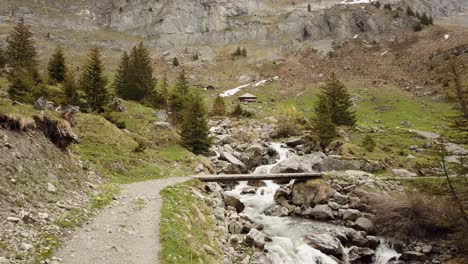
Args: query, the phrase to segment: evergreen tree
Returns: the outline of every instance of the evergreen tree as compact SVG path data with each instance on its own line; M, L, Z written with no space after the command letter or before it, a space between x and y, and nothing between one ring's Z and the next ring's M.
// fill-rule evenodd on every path
M125 51L122 56L114 78L114 84L113 84L116 94L120 97L124 98L128 98L128 94L130 89L131 89L130 74L130 58L127 52Z
M410 9L412 8L408 6L406 12L407 15L409 16L413 16L414 18L415 15L412 9Z
M309 12L313 11L312 10L310 3L308 3L307 10Z
M343 125L348 126L354 126L356 122L356 118L354 112L350 110L351 106L352 106L351 97L346 88L336 77L334 73L331 79L327 81L325 85L321 87L322 93L329 102L329 104L332 116L332 120L335 125L339 126Z
M109 96L108 92L106 88L107 80L103 75L104 68L102 63L99 49L96 47L91 49L88 60L87 64L83 67L83 71L80 80L80 87L83 92L88 105L91 110L101 110L103 106L109 102Z
M384 9L391 11L392 9L392 8L390 4L384 4Z
M420 16L419 12L416 12L415 14L416 18L421 19L421 14Z
M180 66L180 65L179 61L177 57L174 57L172 63L174 67L176 67Z
M130 82L132 87L129 91L127 99L138 101L144 100L145 96L153 91L155 84L152 73L153 71L151 64L151 59L148 51L141 42L137 47L134 47L130 56Z
M206 116L206 112L205 108L203 104L203 98L197 93L196 93L189 96L187 102L187 107L184 111L183 116L183 121L181 125L181 135L182 141L184 146L195 154L200 154L208 152L211 146L211 141L209 137L209 130Z
M183 69L180 73L176 83L175 88L171 93L170 98L170 109L172 114L172 118L173 124L175 124L182 121L183 116L182 114L185 109L187 105L187 100L189 93L189 87L188 82L185 75L185 71Z
M50 59L48 65L48 69L49 81L52 83L61 83L64 81L67 69L66 66L65 62L65 58L62 47L58 46L55 50Z
M381 5L382 4L378 1L376 2L375 2L374 6L379 9L380 9Z
M429 25L433 25L433 20L432 16L429 16L428 20L429 24Z
M420 22L424 25L430 25L430 21L429 18L426 13L423 13L423 14L420 20L422 21Z
M320 93L318 102L314 110L315 112L315 116L312 120L313 129L318 139L320 145L323 150L327 149L326 148L333 140L337 136L336 127L332 119L332 112L330 102L326 95Z
M468 144L468 86L463 84L462 77L465 70L462 63L461 64L458 58L454 58L449 61L448 67L449 65L450 77L452 80L452 86L451 91L454 95L449 95L449 99L453 99L455 103L455 109L458 114L451 118L451 127L455 133L451 136L454 140L462 144Z
M236 117L241 117L243 115L244 111L241 105L242 104L237 104L236 106L230 114L231 116Z
M24 72L24 70L18 69L14 71L9 77L10 85L8 91L9 96L11 100L20 102L25 103L34 103L33 93L35 86L35 82L31 75Z
M214 116L224 116L226 113L226 108L224 100L221 96L218 95L215 99L213 105L213 107L211 113Z
M161 80L159 84L159 89L163 103L163 106L167 111L169 107L169 86L168 81L166 76L164 76Z
M238 46L235 52L234 51L234 56L241 56L242 55L242 51L240 47Z
M6 64L6 60L4 52L2 46L0 46L0 70L3 70Z
M245 57L247 56L247 51L245 46L242 50L242 56Z
M9 66L15 69L23 69L26 73L30 74L35 77L38 77L37 68L37 53L34 44L33 35L28 26L26 26L22 18L19 23L14 27L7 39L7 44L6 55L7 61Z
M72 72L68 71L66 72L65 78L63 82L63 90L65 98L64 99L64 104L66 105L70 105L79 106L80 104L80 100L74 74Z

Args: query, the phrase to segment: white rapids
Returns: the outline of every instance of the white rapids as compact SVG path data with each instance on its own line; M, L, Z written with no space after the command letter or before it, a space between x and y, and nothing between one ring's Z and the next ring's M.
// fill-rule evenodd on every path
M266 246L270 263L275 264L311 264L315 263L319 264L337 264L335 259L308 245L304 241L304 236L308 234L328 232L328 231L345 229L346 227L339 226L321 222L290 217L284 217L268 216L263 213L266 208L275 203L274 198L275 191L281 186L271 181L265 181L266 186L258 188L256 194L241 194L242 190L247 186L247 182L241 182L231 191L227 191L226 193L234 196L241 200L245 206L244 213L251 218L264 225L264 231L268 236L272 238L272 242L268 242ZM279 157L275 164L261 166L255 169L254 173L270 173L271 169L278 163L287 159L290 152L288 149L282 147L280 143L274 143L270 146L275 149L279 155ZM396 259L400 256L387 246L384 242L377 250L376 264L385 264L392 259Z

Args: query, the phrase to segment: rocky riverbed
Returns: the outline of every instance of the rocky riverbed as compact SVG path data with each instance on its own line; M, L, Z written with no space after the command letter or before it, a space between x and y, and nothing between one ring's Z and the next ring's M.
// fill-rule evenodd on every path
M211 132L215 139L216 146L210 165L218 173L243 173L298 172L321 171L326 172L326 177L320 180L281 182L263 181L222 184L208 183L205 188L212 198L213 211L219 228L224 235L223 241L226 263L428 263L442 263L456 255L457 249L447 244L433 241L404 241L397 238L380 236L380 227L373 222L377 212L373 206L376 198L390 197L396 193L404 192L406 188L396 181L379 179L369 172L379 169L379 164L373 161L354 159L345 159L336 155L327 155L318 151L301 138L290 139L284 143L271 143L275 126L254 121L244 125L225 119L213 122Z

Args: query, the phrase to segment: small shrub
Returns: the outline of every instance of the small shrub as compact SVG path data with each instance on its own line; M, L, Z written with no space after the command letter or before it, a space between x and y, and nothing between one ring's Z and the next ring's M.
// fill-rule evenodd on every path
M423 28L422 24L419 22L413 26L413 30L416 32L418 32L422 30Z
M278 118L278 122L275 131L275 135L280 138L283 137L287 137L292 136L299 135L302 129L301 122L303 115L296 108L292 107L284 107L279 109L277 114Z
M177 57L174 57L172 63L174 67L176 67L180 66L180 65L179 61Z
M428 238L443 234L453 229L454 225L452 207L449 202L439 197L424 195L420 192L410 191L401 196L395 197L388 196L384 197L376 197L373 201L377 214L374 220L381 233L396 237L409 238Z
M148 144L147 143L146 139L140 136L135 135L134 134L133 139L139 144L135 147L134 152L139 153L143 153L146 149Z
M364 147L367 151L372 152L376 146L376 143L372 136L369 134L367 134L363 140L362 143L362 147Z

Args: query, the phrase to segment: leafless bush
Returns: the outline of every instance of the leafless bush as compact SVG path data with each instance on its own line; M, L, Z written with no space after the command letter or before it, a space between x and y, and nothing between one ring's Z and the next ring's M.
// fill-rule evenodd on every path
M425 195L418 192L412 191L398 197L390 196L383 198L373 198L374 206L377 212L375 221L381 233L387 235L395 236L403 238L415 237L424 238L433 237L453 231L456 223L455 211L452 206L447 200L439 197Z

